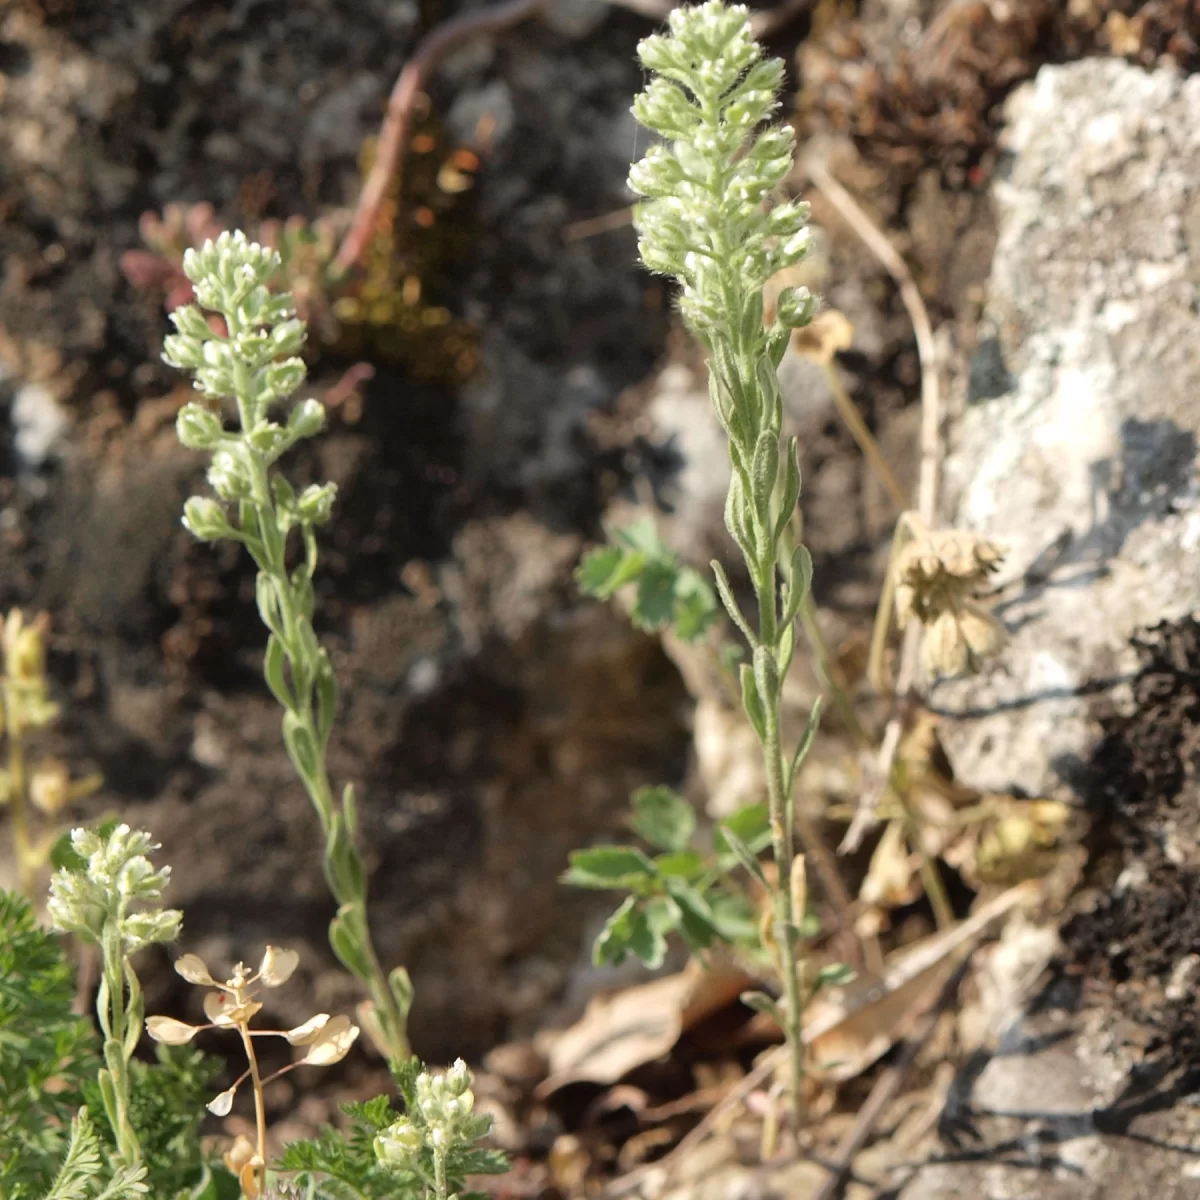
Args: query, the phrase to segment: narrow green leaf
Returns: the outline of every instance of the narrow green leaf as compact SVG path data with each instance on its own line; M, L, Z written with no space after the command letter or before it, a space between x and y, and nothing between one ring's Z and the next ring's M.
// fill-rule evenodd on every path
M739 669L743 706L747 716L760 740L766 740L766 721L756 684L754 672L749 665L742 663Z
M788 771L786 792L790 794L796 777L813 745L820 721L822 706L822 697L818 696L814 702L807 721L805 730L797 747Z
M770 335L767 344L767 353L773 367L778 370L787 352L791 337L791 330L786 328L775 329Z
M634 830L651 845L662 850L674 852L686 850L698 824L694 806L667 786L638 788L631 797L633 812L631 823Z
M824 966L818 971L813 988L814 993L824 988L831 987L842 987L852 982L856 977L855 971L845 963L835 963Z
M415 995L415 990L408 972L404 967L396 967L387 975L389 987L393 999L402 1018L406 1019L411 1010Z
M757 440L753 456L752 473L753 500L758 513L759 523L764 527L768 525L770 502L778 477L779 453L778 435L772 427L763 431Z
M786 678L794 654L795 644L795 621L784 626L779 636L778 659L778 670L781 678Z
M570 868L562 877L562 882L579 887L606 890L646 887L656 882L657 874L654 864L644 853L633 847L613 845L596 847L572 852L570 856Z
M344 904L329 925L329 940L335 955L346 969L357 978L364 981L370 980L372 975L370 962L363 948L354 935L347 911L349 906Z
M283 723L283 735L286 747L294 766L304 781L316 780L320 764L319 750L310 730L297 715L289 711L284 714Z
M777 666L772 652L765 646L760 645L755 648L753 659L753 676L764 718L767 710L767 705L778 699L779 679Z
M774 999L762 991L747 991L742 993L739 998L743 1004L757 1012L763 1013L782 1025L780 1019L777 1005Z
M813 571L811 556L807 548L801 544L796 547L792 556L790 571L786 589L786 598L783 622L788 625L795 619L811 586Z
M317 723L318 735L323 747L327 746L336 715L338 696L337 682L326 651L320 650L315 679L317 702Z
M289 711L296 707L284 674L285 656L282 643L275 633L270 633L268 640L264 663L264 675L270 689L281 706Z
M727 826L721 830L725 844L739 864L751 874L764 888L769 888L763 869L756 856L735 832Z
M727 830L741 839L751 854L761 854L770 844L770 814L766 803L758 804L746 804L721 822L713 834L713 846L722 865L731 865L737 858L730 849L725 834Z
M801 472L799 464L797 438L791 437L788 442L785 458L784 479L784 487L774 532L775 541L778 542L791 519L796 507L801 489Z
M716 580L718 593L731 619L742 633L752 648L757 645L757 639L742 614L734 596L724 569L718 561L714 559L710 564Z

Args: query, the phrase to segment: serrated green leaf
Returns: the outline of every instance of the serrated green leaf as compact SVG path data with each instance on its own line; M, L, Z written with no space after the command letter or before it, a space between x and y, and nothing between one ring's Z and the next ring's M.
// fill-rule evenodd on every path
M667 947L666 939L661 930L651 923L636 897L630 896L610 917L594 945L593 960L596 966L608 965L620 966L631 953L652 969L660 967L664 961Z
M625 527L612 527L609 531L610 540L630 550L642 553L648 559L672 558L671 552L661 538L654 520L644 515Z
M636 578L644 566L645 556L639 553L632 553L618 546L603 546L588 552L584 557L575 572L576 581L585 594L604 600L610 599L620 587Z
M702 636L717 620L720 612L715 593L706 580L694 568L684 567L678 571L675 589L675 604L673 616L673 630L681 640L691 642Z
M560 881L574 886L605 890L645 887L654 883L657 874L653 863L641 850L626 846L601 846L572 852L569 857L571 865Z
M675 609L675 589L678 569L667 561L655 560L647 562L638 579L636 599L631 616L635 627L651 631L659 631L670 623Z
M687 849L696 828L697 818L693 805L668 787L641 787L632 794L631 801L633 812L631 827L653 847L672 852Z

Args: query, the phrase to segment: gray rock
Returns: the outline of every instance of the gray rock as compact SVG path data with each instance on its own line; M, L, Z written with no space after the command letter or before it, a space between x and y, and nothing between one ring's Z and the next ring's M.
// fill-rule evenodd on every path
M981 531L1009 548L998 612L1010 627L1011 643L999 664L981 677L935 687L933 704L954 718L945 723L945 741L960 777L979 788L1043 793L1064 785L1094 736L1093 693L1113 690L1133 667L1127 641L1137 629L1200 607L1200 504L1195 465L1200 415L1200 356L1196 312L1200 275L1192 232L1200 226L1195 180L1200 174L1200 81L1163 68L1150 73L1107 58L1045 68L1009 100L1006 144L1011 169L995 190L999 231L980 352L960 390L966 402L953 430L946 468L947 515L953 525Z

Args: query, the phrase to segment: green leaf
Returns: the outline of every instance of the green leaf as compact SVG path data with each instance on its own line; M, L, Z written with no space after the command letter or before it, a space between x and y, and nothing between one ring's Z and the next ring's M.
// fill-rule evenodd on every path
M793 552L786 590L786 597L782 623L789 624L795 619L805 598L810 590L813 573L813 566L810 553L802 543Z
M703 895L695 888L679 877L669 876L664 881L670 896L678 906L681 914L679 926L685 940L693 951L707 949L718 936L714 915Z
M756 912L749 902L739 894L718 889L708 893L707 899L713 915L714 927L721 938L730 944L757 945L759 936Z
M766 721L757 686L754 672L750 665L743 663L739 668L743 707L750 722L760 740L765 740L766 732Z
M763 1013L782 1025L777 1005L774 999L762 991L746 991L741 994L739 998L743 1004L757 1012Z
M693 805L668 787L640 787L631 797L633 816L631 823L634 830L651 845L666 851L680 851L687 848L696 829L697 819Z
M636 599L631 618L636 627L651 631L658 631L670 623L675 609L675 593L677 569L673 564L658 559L647 562L638 580Z
M736 861L754 877L764 888L769 887L761 865L756 856L734 831L726 827L722 832L725 844Z
M593 960L596 966L608 965L619 966L631 952L650 968L655 969L662 965L666 952L666 939L661 929L652 924L635 896L630 896L610 917L594 945Z
M681 640L689 642L701 637L718 620L719 610L715 594L705 578L692 568L684 567L679 570L676 581L673 625L674 631Z
M695 881L705 874L706 867L705 860L694 851L686 850L657 856L653 861L660 875L664 877L671 876L691 881Z
M609 531L611 540L624 546L628 549L642 553L649 559L671 558L671 554L659 534L654 520L648 516L644 516L624 527L614 527Z
M819 726L822 708L822 698L818 695L812 706L805 730L798 745L790 765L787 780L787 791L789 795L796 776L811 749Z
M643 568L645 561L644 555L629 552L618 546L603 546L587 553L576 570L575 577L578 584L585 594L604 600L610 599L620 587L636 578Z
M814 994L823 988L844 986L852 982L856 977L855 971L845 963L835 963L824 966L818 972L813 987Z
M766 801L741 807L723 821L717 830L715 840L719 854L721 850L722 830L731 830L755 854L759 853L770 844L770 828L769 807Z
M790 437L785 455L784 474L784 486L774 532L775 541L778 542L792 517L798 501L801 489L801 473L799 465L797 439Z
M739 629L752 648L757 645L757 639L743 616L735 598L723 567L717 560L712 560L711 565L717 585L718 593L727 612L734 623Z
M644 888L655 883L657 873L653 862L641 851L629 846L601 846L572 852L570 856L570 868L562 877L562 882L579 887L606 890L619 890L627 888Z
M284 671L285 655L282 643L276 634L270 633L268 640L264 663L264 675L269 687L279 704L290 711L296 707L285 677Z

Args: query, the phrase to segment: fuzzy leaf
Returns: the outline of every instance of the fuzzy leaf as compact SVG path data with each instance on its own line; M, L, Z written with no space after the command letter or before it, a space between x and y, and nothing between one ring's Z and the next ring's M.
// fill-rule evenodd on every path
M596 966L608 965L619 966L631 952L653 970L660 967L665 959L666 939L662 931L651 923L636 897L630 896L610 917L594 945L593 960Z
M645 563L645 555L616 546L603 546L587 553L576 570L575 577L581 589L585 594L604 600L610 599L621 586L637 578Z
M645 854L633 847L621 846L602 846L573 852L569 855L571 866L562 878L562 882L575 886L603 890L615 890L648 886L656 880L656 871L653 863Z
M675 609L675 591L677 576L677 566L659 559L647 562L638 580L636 601L632 614L633 623L638 628L653 631L660 630L670 623Z
M696 829L697 819L693 806L669 787L642 787L635 791L631 799L634 814L631 823L634 830L651 845L662 850L672 852L686 850Z

